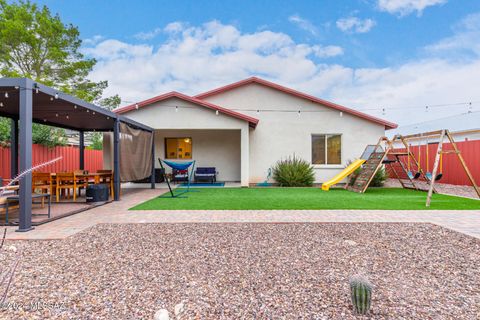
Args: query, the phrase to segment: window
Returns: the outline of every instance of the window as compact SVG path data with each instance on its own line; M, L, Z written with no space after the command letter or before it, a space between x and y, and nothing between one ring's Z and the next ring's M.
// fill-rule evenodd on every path
M185 137L183 138L165 138L165 159L192 159L192 139L189 137Z
M328 134L323 135L312 135L312 164L341 164L341 135L335 134Z

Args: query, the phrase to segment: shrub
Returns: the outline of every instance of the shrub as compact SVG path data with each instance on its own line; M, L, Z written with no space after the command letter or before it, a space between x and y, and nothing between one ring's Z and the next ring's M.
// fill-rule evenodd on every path
M379 169L374 176L370 184L370 187L383 187L385 182L388 177L388 176L384 168L383 167Z
M312 186L315 179L313 167L305 160L297 157L294 155L285 159L280 160L274 165L273 170L273 177L280 186L285 187L301 187Z

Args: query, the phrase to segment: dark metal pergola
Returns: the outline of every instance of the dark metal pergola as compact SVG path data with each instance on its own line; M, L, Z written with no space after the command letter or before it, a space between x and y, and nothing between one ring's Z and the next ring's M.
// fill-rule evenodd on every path
M130 119L39 83L27 78L0 78L0 116L11 118L11 174L12 178L19 173L32 168L32 122L39 123L62 128L75 130L79 132L79 157L80 169L84 169L84 133L92 131L107 132L113 131L114 157L113 165L114 179L114 201L120 201L120 121L132 127L153 133L154 129ZM20 197L19 206L19 232L25 232L32 229L32 187L31 174L29 174L20 182L19 193ZM155 167L154 140L152 146L152 165L151 188L155 188L154 173Z

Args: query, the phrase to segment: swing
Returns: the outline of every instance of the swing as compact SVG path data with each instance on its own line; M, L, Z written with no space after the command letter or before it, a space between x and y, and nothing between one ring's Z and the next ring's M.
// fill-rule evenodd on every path
M439 181L443 176L443 153L444 152L440 153L440 171L435 178L435 181Z
M426 139L426 168L427 172L425 174L426 179L430 181L432 180L432 174L429 170L429 149L428 136Z
M411 170L411 168L410 161L411 163L410 154L410 144L408 144L407 147L407 174L410 180L414 179L415 177Z
M190 191L190 184L192 173L194 172L195 164L195 159L194 161L184 162L178 163L180 162L174 162L165 160L159 159L158 158L160 165L163 172L164 178L167 183L168 188L171 195L170 197L173 198L186 198L186 196L181 196L181 195ZM173 169L180 170L187 170L187 189L182 192L175 194L174 193L170 185L168 177L167 178L165 167L163 166L163 162L164 163L168 166ZM190 166L193 168L189 171Z
M413 175L413 179L418 179L421 175L421 143L419 140L418 147L418 169L414 176ZM410 157L409 155L409 159L410 161Z

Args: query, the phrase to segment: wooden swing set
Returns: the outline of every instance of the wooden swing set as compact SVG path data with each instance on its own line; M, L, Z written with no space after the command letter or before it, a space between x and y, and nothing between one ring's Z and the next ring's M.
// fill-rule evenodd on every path
M437 192L435 188L435 182L441 180L443 173L443 158L444 154L456 154L466 174L480 199L480 190L452 136L448 129L441 130L409 135L396 135L391 139L384 137L380 138L376 146L371 145L366 148L362 158L366 160L360 173L352 184L347 187L351 191L362 193L365 192L376 173L383 165L390 168L390 171L400 183L403 188L427 192L426 206L429 207L431 202L432 194ZM411 149L409 139L426 138L426 171L421 167L421 143L418 144L418 161ZM430 171L429 160L429 151L428 138L439 137L438 144L432 171ZM446 137L452 146L452 150L444 150L443 145ZM401 142L405 151L396 150L394 147L394 142ZM423 188L419 181L427 182L429 188ZM402 177L401 173L403 173L406 179ZM405 165L405 157L407 157Z

